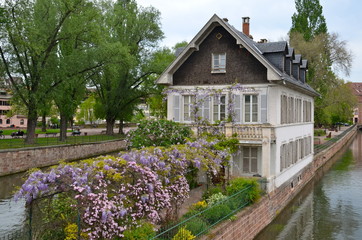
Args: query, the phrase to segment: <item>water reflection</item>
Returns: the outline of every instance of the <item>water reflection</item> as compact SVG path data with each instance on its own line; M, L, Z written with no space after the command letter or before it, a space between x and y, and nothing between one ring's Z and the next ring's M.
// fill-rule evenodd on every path
M23 173L21 174L16 174L4 177L0 177L0 230L1 236L5 236L16 231L23 229L24 223L26 220L25 201L23 200L16 202L12 199L13 194L16 189L21 186L24 181L23 178Z
M336 155L334 159L317 173L315 178L279 215L270 225L255 238L257 240L267 240L271 239L286 240L319 239L334 239L338 240L353 239L361 239L362 233L362 193L360 185L362 182L362 133L359 133L350 145Z

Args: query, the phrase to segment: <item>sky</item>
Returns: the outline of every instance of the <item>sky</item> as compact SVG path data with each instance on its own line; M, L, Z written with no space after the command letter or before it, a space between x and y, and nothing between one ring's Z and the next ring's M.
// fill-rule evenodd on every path
M250 17L250 33L256 41L264 38L270 41L278 41L287 39L287 35L292 23L291 16L296 12L294 0L175 0L137 0L138 4L145 7L152 6L159 10L161 14L161 21L162 27L165 37L161 43L161 46L173 47L177 43L183 41L190 42L194 37L215 13L222 18L228 18L230 24L241 30L242 22L242 17ZM339 33L339 40L347 41L347 48L353 53L353 63L350 76L346 76L342 74L338 75L347 81L358 82L362 82L362 28L360 27L362 22L362 0L320 0L323 10L323 14L326 19L327 26L330 33Z

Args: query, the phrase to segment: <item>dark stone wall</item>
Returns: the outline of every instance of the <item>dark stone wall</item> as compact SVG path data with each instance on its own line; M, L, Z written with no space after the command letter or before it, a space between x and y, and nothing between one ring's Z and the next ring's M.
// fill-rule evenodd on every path
M240 48L236 43L236 39L229 34L223 27L219 26L213 29L213 30L199 46L199 51L193 52L190 56L173 75L173 85L216 85L238 83L244 84L261 83L267 83L267 69L250 53L244 48ZM212 63L212 53L226 53L226 73L211 73ZM219 39L215 36L219 33L223 36Z

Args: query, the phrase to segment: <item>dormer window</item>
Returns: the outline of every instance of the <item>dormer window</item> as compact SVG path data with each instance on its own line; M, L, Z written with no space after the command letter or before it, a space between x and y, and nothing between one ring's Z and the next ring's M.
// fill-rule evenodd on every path
M212 73L225 73L226 71L226 53L216 54L214 54L216 53L212 54Z

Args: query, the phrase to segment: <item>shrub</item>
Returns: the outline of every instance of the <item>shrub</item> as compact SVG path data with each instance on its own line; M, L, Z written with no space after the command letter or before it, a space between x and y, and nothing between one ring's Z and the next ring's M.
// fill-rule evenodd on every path
M314 136L325 136L326 134L325 130L321 129L315 129L314 132Z
M185 139L191 136L191 132L190 128L175 122L166 120L146 120L140 122L137 129L129 132L129 140L132 148L140 148L150 146L163 146L168 147L172 145L185 143Z
M138 227L134 228L124 231L124 238L122 239L129 240L146 240L151 238L155 236L156 235L155 232L153 225L150 223L144 222Z
M185 224L185 228L191 232L192 234L196 236L200 234L201 233L206 233L206 232L209 227L208 223L206 222L202 219L198 217L196 217L192 219Z
M189 166L188 169L187 174L186 172L185 176L190 188L190 190L195 188L199 186L198 183L197 179L198 173L198 168L191 166Z
M205 201L207 199L214 194L218 193L222 193L223 192L221 186L215 186L210 188L206 191L205 191L202 197Z
M182 228L180 228L178 232L172 239L173 240L191 240L196 238L191 232L184 227Z
M218 193L216 193L210 196L207 200L208 205L210 206L215 205L215 204L224 200L228 197L224 195L220 192Z
M222 204L218 205L216 205L213 207L204 212L204 216L208 223L213 224L217 222L226 216L231 213L231 212L230 208L226 205Z
M231 196L231 195L235 194L248 187L251 187L243 193L244 199L244 200L249 202L251 203L256 201L260 198L261 192L259 185L259 184L256 179L236 178L232 180L231 180L229 185L226 187L227 195Z

